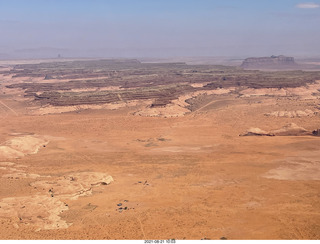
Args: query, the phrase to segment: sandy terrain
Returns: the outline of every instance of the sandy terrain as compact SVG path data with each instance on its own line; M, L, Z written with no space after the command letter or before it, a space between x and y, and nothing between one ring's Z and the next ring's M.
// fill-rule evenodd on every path
M234 89L211 90L201 94L187 94L164 107L151 108L148 101L127 103L115 105L97 105L78 107L35 106L24 100L16 100L13 93L0 94L0 239L219 239L223 237L230 239L320 239L320 136L283 134L289 130L311 132L320 127L318 84L305 87L282 89L245 89L238 94L234 94ZM207 96L211 99L194 111L187 109L186 99L200 95ZM272 133L276 136L238 136L251 128L256 128L256 132ZM293 111L283 116L280 111Z
M267 113L264 115L268 116L283 117L288 117L292 118L296 117L313 116L318 113L308 109L304 110L288 111L275 111L271 113Z

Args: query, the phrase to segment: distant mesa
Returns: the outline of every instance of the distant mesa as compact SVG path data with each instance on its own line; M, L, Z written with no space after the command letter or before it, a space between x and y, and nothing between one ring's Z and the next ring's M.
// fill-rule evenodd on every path
M245 59L241 65L242 68L248 69L252 68L263 69L280 69L293 68L297 66L295 62L293 57L287 57L282 55L278 56L271 55L273 56L269 57L253 57Z

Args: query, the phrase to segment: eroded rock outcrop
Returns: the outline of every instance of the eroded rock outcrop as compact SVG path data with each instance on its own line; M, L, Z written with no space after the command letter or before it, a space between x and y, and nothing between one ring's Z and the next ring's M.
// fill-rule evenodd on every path
M41 175L29 172L28 167L25 165L1 160L11 158L16 158L31 154L36 154L41 147L45 147L49 143L48 136L41 136L32 134L18 133L11 133L14 137L4 142L4 146L0 146L0 178L12 180L29 179L33 179L29 186L37 190L37 193L29 195L16 197L11 196L0 199L0 217L9 218L13 220L15 228L19 229L20 226L29 225L34 227L35 231L53 229L64 229L69 227L73 223L68 223L59 215L70 208L65 202L67 200L75 200L83 196L88 196L93 194L93 188L103 185L109 185L113 180L112 176L103 172L75 172L60 176L52 175Z
M289 123L291 124L288 124L279 129L273 130L269 132L277 136L299 136L308 135L312 135L312 133L304 128L299 126L294 123Z
M69 227L73 223L68 223L63 219L61 218L60 214L69 209L68 204L65 203L65 200L75 200L79 197L84 196L88 196L92 194L92 188L102 185L108 185L114 180L111 176L105 173L99 172L78 172L60 177L48 176L43 176L28 173L23 170L17 169L19 165L9 162L0 162L1 170L17 171L16 173L4 175L1 177L14 179L25 178L31 178L33 179L40 178L44 179L31 183L30 186L39 190L37 194L28 196L14 197L8 197L0 200L0 217L12 218L17 221L14 225L17 228L23 225L33 225L36 231L50 229L64 229Z
M313 133L309 131L304 128L299 126L294 123L289 123L291 124L288 124L279 129L268 131L269 132L259 129L261 128L252 128L248 129L245 133L239 135L242 136L303 136L314 135Z
M239 135L242 136L274 136L274 135L259 128L251 128L249 129L244 133Z

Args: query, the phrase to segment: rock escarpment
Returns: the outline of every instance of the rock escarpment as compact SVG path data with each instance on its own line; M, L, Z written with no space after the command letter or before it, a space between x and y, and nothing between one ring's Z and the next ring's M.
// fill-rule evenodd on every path
M242 68L251 69L249 68L272 69L280 69L293 68L297 66L295 62L293 57L288 57L281 55L280 56L262 57L254 57L248 58L244 60L241 66Z

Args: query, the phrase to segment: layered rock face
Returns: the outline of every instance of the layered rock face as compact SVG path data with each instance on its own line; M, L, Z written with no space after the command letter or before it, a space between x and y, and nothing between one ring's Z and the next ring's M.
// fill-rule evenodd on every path
M262 57L252 58L248 58L244 60L241 66L243 68L265 68L270 69L293 68L298 65L295 62L293 57L288 57L281 55L280 56Z

